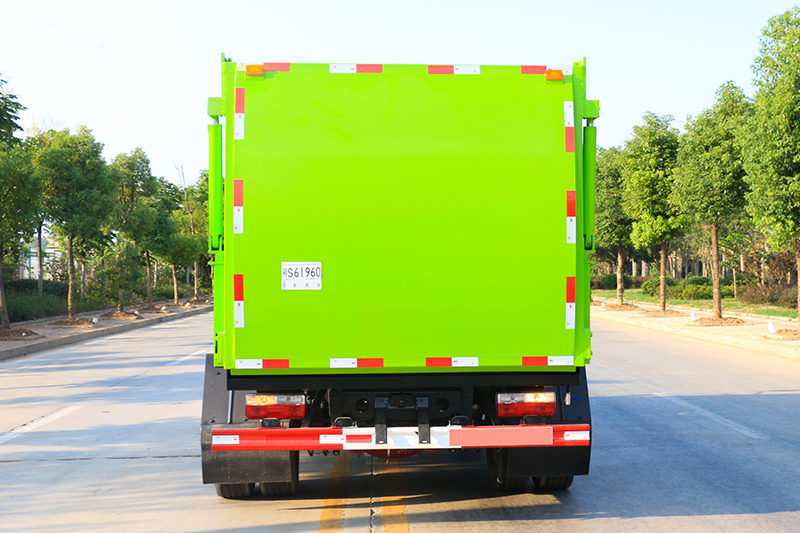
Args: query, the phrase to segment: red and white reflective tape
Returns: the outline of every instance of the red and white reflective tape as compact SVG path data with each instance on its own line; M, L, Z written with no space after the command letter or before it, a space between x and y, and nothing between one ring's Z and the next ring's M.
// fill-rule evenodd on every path
M329 64L329 73L383 73L383 64Z
M356 451L398 449L446 449L502 447L585 446L590 445L590 424L585 424L536 426L530 425L508 426L430 426L430 443L425 444L419 443L419 427L387 427L387 444L376 444L375 428L348 427L344 428L254 428L216 429L212 431L212 452L279 450L351 450Z
M569 244L575 244L577 241L576 218L576 191L572 190L568 190L566 193L566 242Z
M330 358L330 368L381 368L384 366L384 362L383 358Z
M233 211L233 234L243 234L243 180L239 179L234 179L234 186Z
M440 74L473 75L480 75L480 65L428 65L428 74Z
M566 329L575 329L576 311L576 277L566 277Z
M479 367L479 357L428 357L426 360L426 367Z
M234 328L245 328L243 288L243 274L234 274Z
M575 153L575 133L574 110L574 105L572 101L564 101L564 115L565 131L566 151L569 153Z
M245 88L236 88L235 93L235 105L233 130L234 140L243 140L245 133Z
M235 359L235 369L286 369L290 368L290 359Z
M522 366L575 366L574 360L574 356L522 356Z

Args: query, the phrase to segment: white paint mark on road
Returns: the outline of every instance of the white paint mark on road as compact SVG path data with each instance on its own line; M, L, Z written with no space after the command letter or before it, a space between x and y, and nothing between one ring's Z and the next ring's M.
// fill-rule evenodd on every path
M682 407L690 410L697 414L705 417L751 438L758 439L763 439L768 437L763 434L700 407L694 405L680 398L671 395L667 393L660 392L653 395L662 397Z
M76 411L82 407L81 405L73 405L62 408L29 423L15 428L0 437L0 444L3 444L13 439L47 424L60 418Z
M189 354L182 357L176 359L171 362L166 364L166 366L171 366L176 365L193 357L200 355L204 355L208 353L212 345L207 345L207 346Z

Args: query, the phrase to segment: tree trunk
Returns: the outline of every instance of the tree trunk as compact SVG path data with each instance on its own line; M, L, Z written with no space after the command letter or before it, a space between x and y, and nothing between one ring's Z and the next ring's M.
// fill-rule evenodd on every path
M173 285L174 293L174 304L177 305L179 297L178 296L178 286L177 269L175 265L173 265L172 268Z
M158 279L159 265L158 261L154 261L153 282L153 287L157 287L158 283Z
M667 242L663 240L661 244L660 263L660 287L659 291L660 307L662 311L666 311L666 274L667 252Z
M86 262L85 258L81 258L81 300L85 299L86 291Z
M73 239L70 235L67 239L68 271L68 320L75 320L76 310L75 303L75 287L76 283L74 258L73 249Z
M41 297L43 294L43 259L42 238L43 222L40 222L37 229L37 233L38 255L37 259L38 261L38 280L37 285L38 295Z
M638 276L638 263L634 260L631 261L632 277L634 277L634 278Z
M197 300L199 296L199 287L198 274L199 270L198 268L199 264L196 260L194 263L194 288L193 286L194 294L194 300Z
M188 285L189 285L190 281L190 268L192 268L188 266L186 267L185 268L185 284Z
M795 243L795 247L796 261L798 276L798 313L800 313L800 240ZM798 327L800 330L800 319L798 322ZM1 260L1 255L0 258Z
M712 249L712 267L711 272L713 291L713 298L714 310L713 317L720 319L722 318L722 298L720 284L720 258L718 236L718 225L711 225Z
M3 244L0 242L0 330L9 330L11 327L8 313L7 302L2 277L3 275L2 270L5 250Z
M118 305L117 310L120 314L124 312L124 291L123 289L119 289L118 300Z
M624 301L624 249L622 245L618 245L617 264L617 297L619 305L623 305Z
M152 297L152 286L151 282L152 278L152 267L150 254L149 250L145 250L145 254L147 269L147 278L146 282L147 290L147 301L149 306L152 306L153 302Z
M737 284L736 273L737 271L734 267L733 272L733 284L734 298L738 298Z
M101 278L102 292L104 296L106 293L106 288L105 267L105 261L104 257L101 261L101 271L102 273Z

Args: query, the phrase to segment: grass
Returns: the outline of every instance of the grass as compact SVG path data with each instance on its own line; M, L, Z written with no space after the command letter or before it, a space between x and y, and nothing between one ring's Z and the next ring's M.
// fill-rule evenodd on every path
M734 298L723 298L722 303L723 312L738 312L758 315L797 318L797 310L764 304L746 303ZM713 309L713 300L677 300L667 299L667 306L681 306L702 309ZM640 289L626 289L624 295L624 301L659 304L659 299L642 293ZM602 290L593 289L591 295L603 298L616 299L617 295L616 290Z

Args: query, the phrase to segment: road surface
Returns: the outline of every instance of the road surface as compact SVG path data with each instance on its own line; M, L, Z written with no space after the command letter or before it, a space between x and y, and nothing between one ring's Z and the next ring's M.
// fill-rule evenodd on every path
M218 498L213 487L200 484L199 429L203 358L211 343L212 316L207 314L0 363L0 531L122 531L253 532L290 533L324 531L385 532L674 531L800 531L800 362L595 321L595 358L588 369L594 421L592 474L577 478L571 490L556 494L500 494L488 489L484 454L475 452L426 454L398 462L349 455L301 457L301 491L293 499L229 501Z

